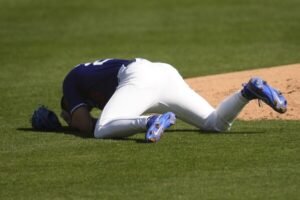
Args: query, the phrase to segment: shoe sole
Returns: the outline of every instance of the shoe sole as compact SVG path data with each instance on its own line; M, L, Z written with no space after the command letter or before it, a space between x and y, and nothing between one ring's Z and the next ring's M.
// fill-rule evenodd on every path
M166 129L175 124L176 120L176 117L174 113L170 112L168 112L159 117L149 128L146 135L146 140L149 142L155 143L155 142L159 141L163 134ZM150 136L154 134L156 136L148 138L147 136L150 135Z

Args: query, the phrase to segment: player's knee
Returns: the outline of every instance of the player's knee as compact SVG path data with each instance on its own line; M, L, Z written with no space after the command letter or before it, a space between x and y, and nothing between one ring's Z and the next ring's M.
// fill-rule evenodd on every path
M226 122L225 120L218 116L216 112L213 112L206 120L205 126L204 129L208 131L217 132L224 132L229 131L231 127L231 123Z
M226 132L230 130L231 126L230 124L226 123L225 125L223 124L220 126L216 126L216 131L219 132Z
M105 138L106 133L105 135L106 130L105 132L105 126L96 126L94 130L94 137L98 139L105 139L106 137Z
M211 126L209 127L205 127L204 130L206 131L218 133L226 132L226 131L230 130L230 127L220 126L222 127L218 126Z

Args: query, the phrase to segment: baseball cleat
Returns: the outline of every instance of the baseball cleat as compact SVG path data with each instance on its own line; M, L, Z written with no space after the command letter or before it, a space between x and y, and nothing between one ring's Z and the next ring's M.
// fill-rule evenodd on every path
M267 84L267 82L258 77L253 77L255 78L251 78L249 82L245 84L243 84L244 87L241 92L243 96L249 100L256 99L262 100L264 102L271 107L276 111L280 113L285 113L287 110L287 101L281 92Z
M169 112L159 115L155 115L150 117L147 124L148 129L145 137L147 142L151 142L153 143L159 141L165 129L169 128L171 125L175 124L176 119L175 114L171 112Z

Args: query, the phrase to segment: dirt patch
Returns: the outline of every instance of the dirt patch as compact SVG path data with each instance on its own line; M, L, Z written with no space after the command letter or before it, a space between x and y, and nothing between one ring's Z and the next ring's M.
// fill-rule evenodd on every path
M264 79L271 85L281 91L288 101L288 111L284 114L278 114L265 104L260 108L257 101L251 101L239 115L239 119L246 120L273 119L296 120L300 120L300 64L292 64L294 65L289 65L269 68L245 71L208 76L186 79L186 82L198 93L209 101L213 106L217 106L225 97L242 88L240 84L247 82L252 76L258 76Z

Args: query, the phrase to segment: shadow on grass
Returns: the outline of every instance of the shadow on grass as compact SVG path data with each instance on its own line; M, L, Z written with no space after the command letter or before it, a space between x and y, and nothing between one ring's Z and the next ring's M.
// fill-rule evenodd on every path
M71 135L85 139L93 138L95 137L91 134L86 134L78 131L66 126L65 126L60 129L61 130L51 131L42 131L36 130L32 128L17 128L16 130L24 132L34 132L38 134L47 133L63 134L67 135ZM129 137L127 138L114 138L110 140L123 141L134 141L138 143L147 143L144 139L134 138Z
M17 128L18 131L28 132L45 133L51 133L62 134L71 135L85 139L93 138L95 137L91 134L86 134L78 131L66 126L65 126L60 129L61 130L53 131L39 131L32 128ZM176 132L196 132L200 134L213 135L233 134L261 134L265 132L263 131L237 131L221 132L223 133L216 132L202 131L198 129L169 129L169 130L164 131L169 133ZM148 143L144 140L146 139L127 137L129 138L114 138L110 140L123 141L134 141L137 143Z
M82 133L73 129L69 127L68 127L65 126L60 129L55 131L42 131L36 130L32 128L17 128L18 131L28 132L43 133L52 133L61 134L72 135L83 138L93 138L93 136L91 133L90 135Z
M234 131L222 132L206 131L201 130L197 129L172 129L170 130L166 130L166 132L195 132L201 134L213 135L228 134L261 134L265 132L266 131Z

